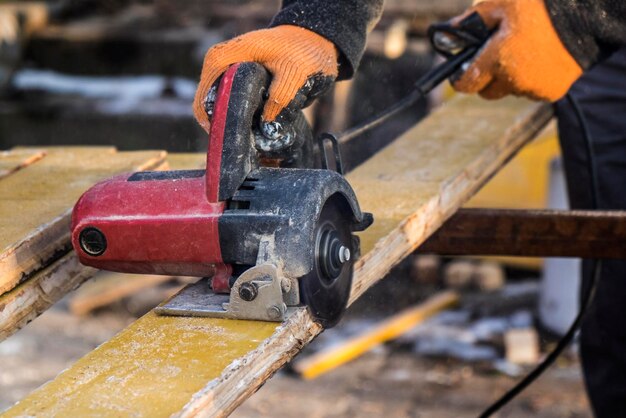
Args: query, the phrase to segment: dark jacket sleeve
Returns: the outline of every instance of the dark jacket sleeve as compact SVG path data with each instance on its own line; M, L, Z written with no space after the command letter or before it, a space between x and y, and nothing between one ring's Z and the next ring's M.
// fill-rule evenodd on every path
M587 69L594 64L608 56L621 47L626 45L626 0L546 0L546 4L549 10L553 23L563 42L569 51L583 69Z
M384 0L283 0L282 10L273 18L270 27L286 24L294 25L306 28L323 36L333 42L340 52L339 67L339 79L351 78L358 66L364 50L368 31L376 24L382 13Z

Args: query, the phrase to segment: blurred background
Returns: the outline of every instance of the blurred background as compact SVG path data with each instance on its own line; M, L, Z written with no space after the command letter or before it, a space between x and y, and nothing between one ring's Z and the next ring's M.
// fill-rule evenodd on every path
M577 261L524 259L453 259L417 253L409 257L351 308L339 327L327 331L237 411L235 417L281 416L294 417L451 417L474 416L545 356L576 314ZM281 4L276 0L64 0L41 2L0 0L0 151L17 146L84 145L113 145L121 149L163 149L173 152L205 152L208 138L193 120L191 105L204 54L211 45L248 31L266 26ZM132 277L103 272L0 346L0 410L8 407L110 337L188 282L187 278ZM315 131L340 131L393 104L407 93L417 78L437 62L425 36L428 24L455 16L469 6L469 0L388 0L382 21L371 35L360 70L354 80L342 82L305 112ZM564 208L566 200L554 130L552 126L493 179L468 207ZM460 304L410 328L399 338L379 344L360 358L312 379L303 379L308 358L371 331L380 322L448 288L460 293ZM542 378L499 416L506 417L590 417L574 347ZM343 152L348 168L355 166L414 124L453 94L446 86L379 129L352 143Z

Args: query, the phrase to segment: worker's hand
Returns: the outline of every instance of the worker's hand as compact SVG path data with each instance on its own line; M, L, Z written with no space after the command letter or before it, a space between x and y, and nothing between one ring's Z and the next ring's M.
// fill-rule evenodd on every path
M524 96L534 99L556 101L565 95L571 86L582 74L582 69L566 49L553 26L547 9L543 0L485 0L477 3L463 15L453 20L453 24L475 11L479 13L487 26L491 29L497 29L485 46L477 55L471 64L453 84L458 91L469 93L478 93L483 97L489 99L498 99L510 94Z
M282 125L293 120L297 111L304 107L330 87L338 75L338 53L333 43L321 36L304 28L288 25L284 25L251 32L212 47L205 56L201 78L194 102L194 114L201 126L208 132L210 125L210 110L215 94L215 82L230 65L241 62L256 62L264 66L272 75L272 81L269 90L269 96L262 114L262 130L267 137L280 137Z

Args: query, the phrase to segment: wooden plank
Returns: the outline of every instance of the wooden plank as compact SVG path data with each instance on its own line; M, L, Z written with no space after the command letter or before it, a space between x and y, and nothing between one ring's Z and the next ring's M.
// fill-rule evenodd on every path
M200 318L165 318L149 314L7 411L4 416L82 416L86 415L129 416L226 416L255 391L320 332L321 328L313 322L305 309L299 309L279 326L268 323ZM362 235L364 255L356 264L352 300L356 299L406 255L410 253L431 234L552 117L550 107L516 99L509 99L494 103L461 96L443 107L349 175L363 208L375 214L376 224Z
M34 272L44 267L61 254L69 250L69 228L71 209L80 195L93 184L117 173L157 168L165 159L165 151L117 152L115 148L52 147L46 149L47 155L41 161L2 179L0 183L0 295L12 289Z
M102 272L89 282L80 288L72 297L69 302L69 307L71 312L76 315L84 315L98 308L108 305L125 297L132 295L145 289L157 286L173 279L171 276L148 275L123 274L111 272Z
M11 291L0 296L0 342L5 339L37 317L53 304L93 275L97 270L81 265L74 253L70 253L35 275Z
M206 166L206 154L202 153L169 153L167 157L167 161L171 170L188 169L204 169Z
M46 155L44 151L33 149L25 149L21 150L0 151L0 179L9 175L25 167L38 161Z

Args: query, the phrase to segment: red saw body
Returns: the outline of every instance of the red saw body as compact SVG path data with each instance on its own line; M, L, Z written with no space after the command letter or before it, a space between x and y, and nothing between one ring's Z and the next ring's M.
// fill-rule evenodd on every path
M72 218L72 243L82 264L118 272L209 277L210 286L200 292L208 299L216 293L231 294L226 306L212 299L207 306L165 309L164 314L196 314L236 318L282 320L288 307L304 303L322 324L330 326L338 320L348 300L354 259L358 254L358 241L351 232L364 229L372 223L371 215L361 212L352 189L340 174L326 169L315 169L321 164L313 143L308 125L301 114L297 118L284 149L269 154L261 151L258 142L264 140L256 127L269 77L267 71L257 64L245 63L232 66L221 78L213 106L206 170L143 172L119 176L97 184L83 195L75 206ZM279 161L280 168L260 167L260 161ZM196 302L200 296L195 294L190 297Z

